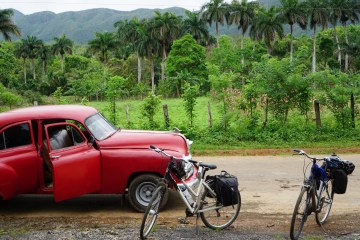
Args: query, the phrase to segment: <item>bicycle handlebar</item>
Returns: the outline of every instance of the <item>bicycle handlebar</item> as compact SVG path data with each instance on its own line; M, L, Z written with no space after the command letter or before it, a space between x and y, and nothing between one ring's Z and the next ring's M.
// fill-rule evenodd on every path
M317 160L315 161L324 160L328 159L326 157L324 158L319 158L313 157L308 155L305 151L297 149L293 149L293 151L298 153L299 155L303 155L312 160Z
M166 156L171 158L172 159L180 160L182 161L194 163L197 163L197 161L185 159L186 158L179 158L174 156L167 153L162 149L158 148L153 145L150 145L150 149L151 149L158 153L164 154Z

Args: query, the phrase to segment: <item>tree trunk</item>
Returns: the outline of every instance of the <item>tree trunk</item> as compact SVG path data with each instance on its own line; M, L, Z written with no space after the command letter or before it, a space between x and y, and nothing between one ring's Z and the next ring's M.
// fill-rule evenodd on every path
M320 109L320 104L319 100L314 100L314 106L315 114L316 126L317 128L321 128L321 124Z
M243 69L244 67L244 63L245 65L244 61L245 63L244 56L244 33L245 35L244 31L242 31L241 42L242 57L241 61L242 67Z
M345 51L345 71L347 71L349 67L349 58L348 51ZM346 24L347 23L343 24L343 28L345 33L345 40L348 47L349 43L347 33L347 29Z
M61 55L61 62L62 66L61 64L62 69L62 73L64 73L64 55Z
M155 79L154 66L154 61L152 58L151 63L151 77L152 91L152 95L155 95L155 82L154 77Z
M340 67L341 70L341 60L342 62L341 54L341 50L339 42L339 39L337 33L336 26L336 22L333 23L334 29L334 34L335 38L338 51L338 60Z
M312 71L313 73L316 72L316 24L314 27L313 42L313 46L312 61Z
M23 64L24 76L24 81L26 85L27 82L27 75L26 64L26 60L27 59L23 58L23 62L24 66Z
M42 63L42 81L46 80L45 79L45 60L43 60Z
M351 93L350 100L351 116L351 123L353 128L355 128L355 102L354 95L355 94Z
M164 104L163 107L164 116L165 126L167 128L169 128L169 123L170 123L169 119L168 108L167 104Z
M129 107L130 106L126 105L126 117L127 125L131 124L130 123L129 116Z
M210 103L208 100L208 125L210 129L212 126L212 116Z
M142 75L142 70L141 59L138 53L137 52L138 66L138 83L142 82L141 81Z
M291 36L290 43L290 64L292 64L293 58L293 26L294 25L290 24L290 38Z
M31 61L32 63L33 77L34 81L36 78L36 73L35 62L34 61L36 60L32 59Z
M266 127L267 126L268 118L268 106L269 102L267 97L266 99L265 112L265 119L263 123L263 127Z

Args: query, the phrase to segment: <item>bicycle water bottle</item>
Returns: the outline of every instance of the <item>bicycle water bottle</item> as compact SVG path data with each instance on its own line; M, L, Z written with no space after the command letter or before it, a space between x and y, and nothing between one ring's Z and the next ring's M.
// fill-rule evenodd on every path
M182 187L181 190L183 194L191 207L192 205L193 207L194 201L188 190L187 191L186 187Z

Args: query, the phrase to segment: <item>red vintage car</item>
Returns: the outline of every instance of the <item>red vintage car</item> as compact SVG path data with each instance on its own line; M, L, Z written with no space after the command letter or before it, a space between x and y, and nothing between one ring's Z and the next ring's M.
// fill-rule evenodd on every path
M153 192L158 178L163 176L169 160L149 149L149 145L155 145L178 157L190 157L189 147L191 142L178 132L143 131L119 129L114 127L105 117L94 108L80 105L47 105L18 109L6 112L0 114L0 199L7 200L18 194L53 194L55 201L61 201L89 193L104 194L121 194L128 193L130 204L138 211L144 211ZM193 174L190 164L188 173Z

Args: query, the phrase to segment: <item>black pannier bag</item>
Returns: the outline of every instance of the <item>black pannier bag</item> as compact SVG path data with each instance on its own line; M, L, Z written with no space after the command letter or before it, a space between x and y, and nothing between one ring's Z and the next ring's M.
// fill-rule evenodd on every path
M344 194L346 191L348 180L347 173L342 169L334 169L333 171L332 169L333 183L333 189L334 193L339 194Z
M215 175L215 192L217 196L217 201L221 203L224 206L228 206L238 204L239 202L238 196L239 196L238 184L238 180L235 176L231 175L225 171L222 171L220 175Z

